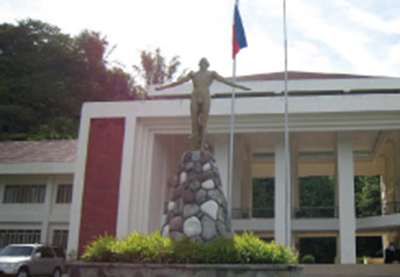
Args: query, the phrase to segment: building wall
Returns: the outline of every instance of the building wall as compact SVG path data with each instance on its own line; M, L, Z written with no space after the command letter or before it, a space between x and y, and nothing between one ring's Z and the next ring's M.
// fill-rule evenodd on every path
M164 202L168 190L161 189L162 194L155 196L154 192L169 180L171 168L163 169L161 160L168 159L176 160L176 151L162 149L165 143L159 140L162 135L186 136L190 133L189 110L189 99L178 99L174 100L159 100L116 103L92 103L84 106L79 137L77 167L74 182L77 191L74 195L73 211L71 217L70 251L76 249L79 244L80 221L85 183L85 168L88 156L87 145L89 141L91 120L97 118L125 118L125 131L122 139L123 143L121 174L119 182L119 196L116 229L116 235L121 236L131 231L151 232L161 220L161 215L156 216L157 210L161 209L160 204L151 205L156 201ZM398 110L400 110L400 96L396 94L377 94L297 95L290 98L290 132L333 132L371 130L387 130L398 129ZM283 133L282 117L284 104L281 97L243 97L236 100L236 119L235 132L239 134L267 133L272 134ZM209 136L216 140L214 152L221 164L222 172L227 173L228 148L226 143L218 141L229 134L230 100L222 98L213 100L211 108L208 129ZM312 165L306 164L298 169L300 175L313 170ZM273 170L267 169L263 172L277 172L276 166ZM328 173L335 167L325 167ZM258 223L251 223L252 227L258 228ZM236 201L235 205L240 205L242 201ZM152 171L157 169L157 175ZM272 144L273 150L276 144ZM319 165L323 169L325 165Z
M3 233L3 239L7 241L0 241L1 245L9 241L4 237L7 232L13 233L18 230L20 234L23 231L30 231L35 230L40 232L40 238L37 242L53 243L55 231L68 231L69 225L69 217L70 203L57 203L57 193L59 185L72 185L73 175L42 174L40 175L0 175L0 238ZM18 186L45 185L45 196L42 203L6 203L5 197L6 187L11 185ZM16 241L23 242L23 238L15 238ZM4 246L0 245L0 248Z
M110 235L116 235L116 234L121 168L123 144L123 139L125 127L125 122L123 118L91 119L85 174L85 184L83 193L79 239L80 248L77 255L83 253L82 247L97 237L106 233Z

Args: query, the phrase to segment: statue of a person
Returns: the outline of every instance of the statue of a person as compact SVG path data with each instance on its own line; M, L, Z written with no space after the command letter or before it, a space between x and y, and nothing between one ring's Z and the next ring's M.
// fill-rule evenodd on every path
M210 87L214 79L227 85L246 90L250 90L250 88L236 84L227 80L214 71L208 71L209 63L206 58L202 58L199 63L200 70L196 72L191 71L190 73L176 82L160 86L154 89L159 90L176 86L192 80L193 88L191 99L191 113L192 135L192 142L194 150L204 150L205 146L207 132L206 129L211 99L209 87Z

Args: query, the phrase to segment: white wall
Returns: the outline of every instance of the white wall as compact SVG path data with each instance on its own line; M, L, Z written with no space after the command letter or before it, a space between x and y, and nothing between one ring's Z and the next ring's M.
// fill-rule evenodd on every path
M28 230L30 229L41 230L41 238L42 242L51 243L53 230L59 229L68 230L71 204L56 204L57 185L62 184L72 184L73 175L0 175L0 230ZM44 203L31 204L9 203L4 203L4 194L6 185L46 185L46 191Z

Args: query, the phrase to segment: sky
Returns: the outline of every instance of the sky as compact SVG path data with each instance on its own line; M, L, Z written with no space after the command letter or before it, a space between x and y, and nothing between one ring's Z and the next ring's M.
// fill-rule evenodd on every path
M162 53L168 60L177 55L182 63L181 69L197 70L199 60L204 56L210 61L210 70L214 70L224 76L229 77L233 75L232 49L232 29L234 0L46 0L0 0L0 24L5 23L17 24L18 21L29 18L43 21L60 28L62 32L75 36L85 29L100 32L114 49L108 57L109 65L120 65L128 72L132 72L132 66L140 64L140 54L141 50L152 51L159 47ZM287 60L288 70L297 71L336 73L346 73L364 75L400 77L400 0L286 0ZM283 0L240 0L239 8L247 39L248 47L241 50L236 59L236 76L285 71L285 66L283 4Z

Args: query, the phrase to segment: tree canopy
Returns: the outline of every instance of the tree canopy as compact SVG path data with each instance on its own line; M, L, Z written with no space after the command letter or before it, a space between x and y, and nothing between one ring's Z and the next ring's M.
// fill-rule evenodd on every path
M145 87L151 85L162 84L173 81L178 73L179 66L181 65L179 58L179 56L175 56L167 62L165 57L161 55L161 51L158 47L154 52L142 50L140 55L141 57L141 61L140 65L134 65L133 68L137 75L138 79L143 80ZM145 88L139 87L138 93L146 94ZM177 78L180 78L186 73L185 69Z
M180 64L179 57L174 57L167 65L158 48L154 55L150 52L142 51L142 66L133 66L139 74L136 79L118 66L111 66L107 61L107 56L113 48L109 46L106 38L97 32L85 30L75 37L62 33L58 27L36 20L27 19L19 22L15 25L6 23L0 26L0 140L29 140L62 139L76 138L82 103L90 101L109 101L134 100L138 93L145 93L145 88L139 84L142 77L142 83L150 84L164 82L175 74Z

